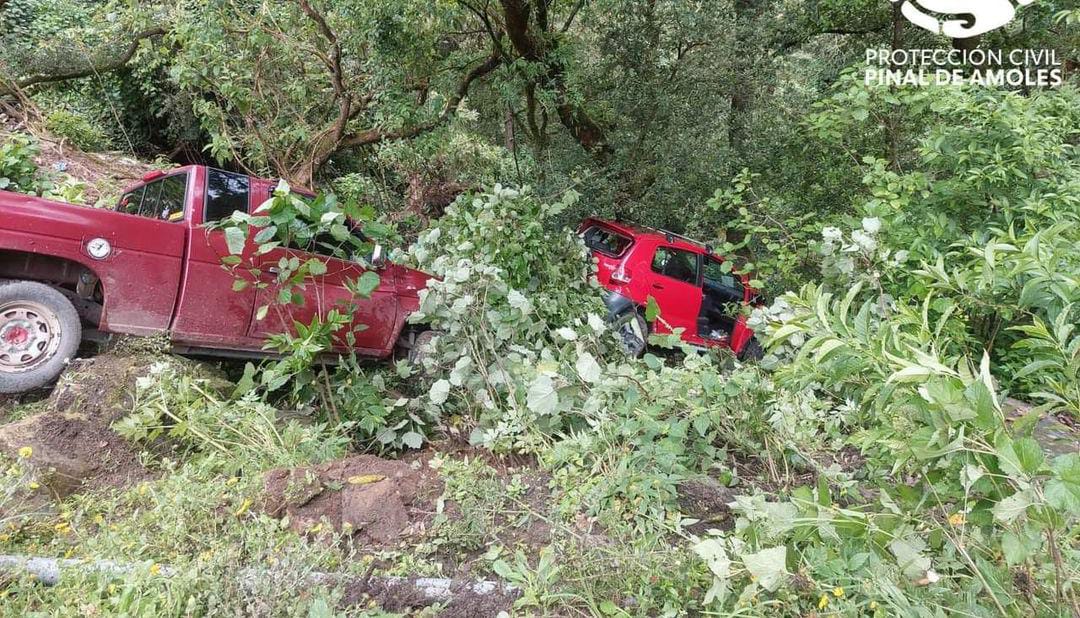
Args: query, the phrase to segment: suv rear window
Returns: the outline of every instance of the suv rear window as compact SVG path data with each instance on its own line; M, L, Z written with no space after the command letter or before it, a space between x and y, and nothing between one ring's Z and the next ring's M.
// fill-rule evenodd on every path
M592 226L584 232L583 237L586 245L591 249L613 257L619 257L633 241L631 239L606 228L598 226Z

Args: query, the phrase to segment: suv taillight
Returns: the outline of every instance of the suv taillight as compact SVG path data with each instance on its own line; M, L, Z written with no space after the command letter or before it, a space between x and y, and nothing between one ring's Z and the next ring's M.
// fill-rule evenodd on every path
M611 276L611 280L618 283L625 284L629 284L631 280L630 276L626 272L624 266L620 265L619 268L614 271Z

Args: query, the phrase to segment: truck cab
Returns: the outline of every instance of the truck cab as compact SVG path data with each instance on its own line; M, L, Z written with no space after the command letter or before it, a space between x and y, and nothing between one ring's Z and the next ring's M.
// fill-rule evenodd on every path
M356 298L345 285L364 273L365 265L327 255L281 247L259 255L251 238L242 257L261 270L269 286L250 285L234 292L235 274L222 267L222 258L229 255L223 232L214 225L237 211L251 212L271 197L277 182L203 166L187 166L164 172L152 172L124 192L114 210L76 206L0 190L0 392L17 392L43 385L57 376L84 334L168 335L177 352L246 357L261 356L267 335L293 330L295 322L307 323L337 307L350 306L355 327L352 341L336 340L334 351L381 358L391 355L403 332L407 316L418 308L418 295L431 276L382 260L370 268L377 268L381 283L369 298ZM282 257L320 258L328 268L305 286L303 305L277 305L262 319L255 319L258 307L274 304L276 265Z

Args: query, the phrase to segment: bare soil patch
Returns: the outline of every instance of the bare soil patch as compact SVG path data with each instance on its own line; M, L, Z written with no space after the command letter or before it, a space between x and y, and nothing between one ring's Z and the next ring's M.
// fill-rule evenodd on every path
M313 466L268 471L264 476L264 511L276 517L288 517L290 527L300 533L319 532L327 525L336 531L351 532L355 540L374 547L395 547L400 541L423 531L430 518L431 503L441 490L441 482L433 471L420 458L412 462L388 460L371 455L355 455L344 459Z
M143 354L128 355L105 354L74 361L45 401L41 402L41 412L0 427L0 451L15 458L22 447L31 447L30 463L40 474L40 481L52 494L63 497L79 490L126 486L153 476L139 460L139 449L111 430L112 423L129 413L134 403L136 379L147 374L151 365L161 360L158 356ZM169 362L188 362L171 358Z

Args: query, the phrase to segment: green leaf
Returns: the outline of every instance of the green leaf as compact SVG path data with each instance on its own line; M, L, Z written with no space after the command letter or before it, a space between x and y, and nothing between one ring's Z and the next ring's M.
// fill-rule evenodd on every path
M243 230L238 227L227 227L224 231L226 243L230 254L237 255L242 254L246 243L246 236Z
M366 271L356 280L355 293L363 298L369 298L380 284L380 278L378 274L373 271Z
M594 357L588 352L582 352L579 356L576 363L576 369L580 377L585 381L591 383L595 383L599 381L602 374L602 369Z
M1001 434L995 442L995 450L998 456L999 464L1004 472L1012 477L1024 478L1032 475L1037 472L1044 462L1044 456L1038 443L1031 438L1019 438L1015 440L1010 439L1007 435Z
M599 606L600 611L607 616L618 616L625 615L625 612L618 607L615 603L610 600L604 600Z
M245 290L249 286L249 282L243 279L234 279L232 286L232 290L235 292L239 292Z
M451 384L446 379L441 379L433 383L429 391L429 398L431 402L437 405L441 405L447 401L450 392Z
M316 258L311 258L306 263L308 273L313 276L319 276L324 275L327 271L326 263L320 259Z
M1020 517L1033 502L1031 495L1028 490L1023 490L1001 500L993 507L992 511L996 520L1005 523L1010 523Z
M932 374L932 370L928 368L917 365L913 365L896 372L889 377L886 383L898 382L902 383L921 382L925 380L928 376Z
M889 543L889 548L903 572L910 579L922 578L932 565L930 559L923 555L926 543L917 537L909 537L905 539L897 538Z
M765 589L771 592L776 591L785 580L787 575L786 564L787 549L784 545L749 554L742 555L743 562L749 572L757 578L759 584Z
M1014 566L1023 562L1031 555L1031 550L1020 536L1011 531L1005 531L1001 537L1001 548L1006 561L1009 566Z
M645 316L647 322L653 322L660 316L661 312L660 308L656 300L653 296L649 295L647 298Z
M1052 478L1045 484L1044 493L1047 502L1053 507L1073 515L1080 514L1080 454L1072 453L1056 457L1051 464Z
M539 375L530 386L527 393L527 407L534 412L541 415L547 415L552 413L557 409L558 403L558 395L553 381L551 377L547 375Z
M413 449L420 449L423 443L423 436L419 433L410 431L405 433L401 437L403 444Z

